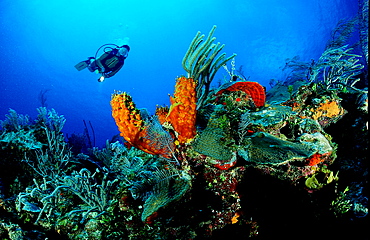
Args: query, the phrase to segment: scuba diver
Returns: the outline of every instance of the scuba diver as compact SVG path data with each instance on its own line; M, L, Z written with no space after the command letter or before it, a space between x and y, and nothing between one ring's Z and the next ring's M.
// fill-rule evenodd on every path
M74 66L79 71L84 70L82 69L88 68L90 72L94 72L101 75L97 81L102 82L106 79L104 78L109 78L113 76L121 69L124 64L124 62L128 55L130 48L128 45L128 38L125 38L123 46L119 46L115 44L105 44L100 47L97 51L94 57L90 57L86 60L79 63ZM97 56L99 52L104 46L104 52L98 59Z

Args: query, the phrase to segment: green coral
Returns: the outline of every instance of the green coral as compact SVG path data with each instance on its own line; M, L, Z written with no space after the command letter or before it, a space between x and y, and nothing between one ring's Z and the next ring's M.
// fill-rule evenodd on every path
M353 204L351 202L348 198L347 193L349 191L349 187L346 187L341 193L340 191L336 199L331 202L331 209L336 217L340 217L342 215L346 213L351 209Z
M311 176L306 178L305 185L310 189L320 189L326 185L338 180L339 179L338 174L339 173L338 171L335 175L333 174L335 173L324 166L315 171L317 172Z
M316 177L315 175L312 176L306 179L305 184L308 188L313 189L321 189L324 185L323 183L319 183L319 182Z

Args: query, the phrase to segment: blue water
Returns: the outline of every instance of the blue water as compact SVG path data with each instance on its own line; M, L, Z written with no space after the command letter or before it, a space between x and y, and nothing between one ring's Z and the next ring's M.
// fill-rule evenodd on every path
M109 101L114 90L130 92L138 108L146 108L153 114L156 105L169 104L168 94L173 94L175 77L186 74L181 65L181 60L197 31L207 34L213 25L218 25L214 36L222 43L227 44L223 51L230 55L237 52L236 67L243 65L244 74L250 77L250 81L257 81L269 89L269 79L285 80L280 67L285 66L285 59L299 55L302 60L317 59L323 51L331 31L340 19L352 17L358 12L357 0L261 0L257 1L245 0L226 1L222 0L186 0L182 1L158 0L113 1L101 0L76 0L72 1L60 0L0 0L0 120L4 118L10 108L34 118L37 114L36 108L41 106L38 96L41 91L46 91L47 105L66 117L65 133L82 133L84 128L83 120L90 121L95 130L97 146L103 146L106 140L119 133L112 117ZM85 70L78 72L73 66L90 56L94 56L97 49L102 45L108 43L117 43L125 37L129 37L131 50L124 66L118 74L102 83L97 82L98 75ZM221 68L214 82L226 75L225 70Z

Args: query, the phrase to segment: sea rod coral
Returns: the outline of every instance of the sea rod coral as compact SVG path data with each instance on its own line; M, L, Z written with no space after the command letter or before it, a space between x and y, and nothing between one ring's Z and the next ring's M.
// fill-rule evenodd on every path
M198 32L191 43L182 61L182 65L184 69L188 74L188 77L193 78L197 83L196 92L197 90L197 103L198 109L202 106L208 95L210 90L210 86L212 81L220 67L226 64L230 60L236 56L236 53L226 58L226 53L222 53L221 55L218 55L225 45L222 45L218 42L217 44L213 43L216 38L212 36L216 28L216 25L214 25L208 35L204 42L205 35Z

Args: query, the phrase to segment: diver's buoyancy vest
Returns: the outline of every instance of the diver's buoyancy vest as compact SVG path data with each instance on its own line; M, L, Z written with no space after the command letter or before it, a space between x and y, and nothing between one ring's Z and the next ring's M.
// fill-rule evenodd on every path
M124 63L125 57L121 56L117 56L118 50L119 49L114 49L110 51L107 53L103 54L101 58L99 59L102 65L104 66L105 70L104 72L108 72L113 71L120 67L122 67ZM103 56L106 54L108 56Z

